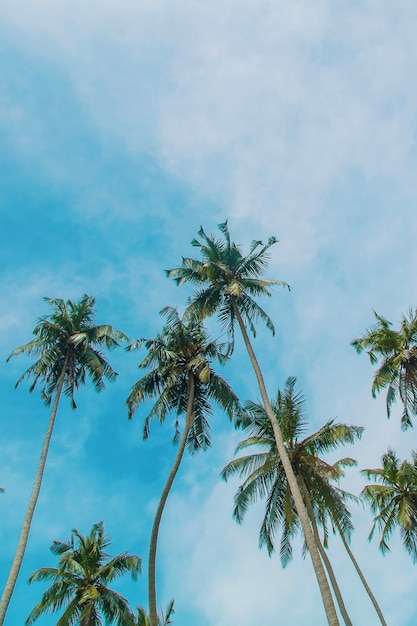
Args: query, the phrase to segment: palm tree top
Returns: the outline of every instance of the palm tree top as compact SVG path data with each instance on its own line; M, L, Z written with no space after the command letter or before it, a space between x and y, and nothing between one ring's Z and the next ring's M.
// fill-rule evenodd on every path
M375 469L365 469L361 471L369 480L376 479L376 484L366 486L362 491L361 496L369 502L372 512L376 514L369 537L371 541L377 526L381 533L381 539L379 545L380 550L384 554L390 550L388 542L393 531L398 525L405 548L411 556L414 562L417 562L417 456L416 452L412 452L412 463L406 460L401 461L393 450L389 449L382 457L382 467Z
M30 389L31 393L41 381L44 385L42 392L45 401L49 404L56 388L62 371L66 369L64 388L64 393L71 398L73 408L77 407L74 395L80 385L85 384L87 375L91 378L98 392L105 388L104 379L115 381L117 374L102 353L102 349L112 349L120 345L120 341L125 341L129 338L122 332L114 329L108 324L96 325L94 321L95 309L95 298L86 294L78 301L48 298L44 298L53 311L48 315L40 317L33 331L35 339L15 349L8 358L8 362L12 357L22 354L39 358L26 370L16 383L16 387L25 379L34 378Z
M388 417L390 417L391 407L399 395L401 401L403 405L403 412L401 420L402 430L412 426L411 414L417 414L417 313L410 308L408 312L403 315L398 330L393 329L390 321L374 311L376 323L365 331L364 335L351 342L358 353L366 351L373 365L380 363L373 380L372 387L372 394L374 398L382 389L387 388L386 404Z
M227 221L217 225L222 236L208 235L202 226L198 233L200 239L193 239L191 243L200 250L201 259L183 257L182 266L167 271L168 277L173 278L178 285L190 282L200 288L191 298L189 310L194 310L202 319L218 311L220 321L229 331L232 338L236 314L231 303L235 302L238 305L240 312L255 336L254 322L260 318L274 334L275 330L272 321L266 313L253 298L260 296L270 296L272 285L280 285L289 288L288 284L279 280L261 278L267 266L270 256L269 249L279 240L271 236L266 244L258 240L253 241L246 257L243 253L240 246L231 240Z
M31 613L26 622L28 626L34 622L43 614L64 609L64 613L58 621L58 625L67 626L86 623L90 626L99 626L102 622L100 615L104 616L109 624L116 623L120 626L134 626L134 617L125 598L107 586L117 578L129 572L134 581L141 572L141 557L125 553L109 559L110 555L105 551L111 542L105 534L103 522L94 524L89 535L83 536L77 529L73 529L71 538L68 542L54 541L50 549L53 554L59 557L59 564L57 568L48 567L37 569L29 579L29 583L47 580L53 583L44 593L41 600Z
M160 333L154 338L142 338L130 344L126 350L135 350L144 346L148 351L138 367L148 371L132 388L126 403L130 419L142 403L156 398L156 401L146 419L144 426L144 438L148 438L151 419L156 417L162 423L171 411L177 414L175 443L179 438L179 416L186 414L189 391L189 380L192 375L194 382L193 424L188 445L189 450L193 451L210 446L210 439L208 418L212 413L211 405L213 401L227 412L230 420L239 406L239 400L226 380L217 373L212 366L214 359L222 363L228 358L223 351L225 346L210 338L201 320L192 314L181 317L175 307L167 306L160 312L167 320Z
M322 524L327 542L327 519L349 538L353 526L344 500L356 498L338 487L333 486L329 481L340 479L344 474L344 469L357 463L348 456L332 464L322 459L321 455L328 453L345 444L351 444L361 437L364 428L338 423L332 418L315 432L305 437L307 423L304 395L296 389L296 377L289 377L282 391L278 390L276 399L271 405L280 425L287 452L296 475L302 475L310 493L318 521ZM277 449L272 426L261 403L248 401L236 424L249 433L249 437L239 443L235 453L256 447L257 451L231 461L222 471L222 476L225 480L236 474L244 479L235 496L234 518L241 523L250 504L266 497L265 514L260 530L259 543L266 546L270 554L275 550L274 537L279 525L283 530L280 553L283 566L287 564L292 556L290 541L299 528L299 519L296 513Z
M292 450L302 449L312 456L328 453L345 444L352 444L363 435L364 428L337 422L335 418L331 418L317 431L302 438L307 431L308 423L305 406L306 402L304 394L296 388L297 377L288 377L283 390L279 389L275 400L271 400L271 406L278 417L284 440ZM236 419L236 425L245 429L254 437L264 437L268 444L273 444L274 440L273 429L266 415L262 403L249 400L245 405L245 411L239 414Z

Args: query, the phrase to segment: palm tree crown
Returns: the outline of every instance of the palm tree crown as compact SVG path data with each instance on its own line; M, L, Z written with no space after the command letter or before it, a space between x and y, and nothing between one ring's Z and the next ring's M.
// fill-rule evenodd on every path
M187 281L202 287L191 297L191 307L203 318L218 312L219 319L230 333L231 349L233 345L234 329L236 321L236 310L234 303L238 306L240 313L255 336L256 332L254 322L258 319L264 321L269 329L274 333L274 326L270 318L254 299L255 296L271 295L270 287L276 285L289 286L283 281L259 278L266 268L269 257L268 249L278 241L275 237L270 237L267 244L257 241L252 242L248 255L244 256L239 246L231 241L227 221L218 225L223 238L219 239L214 235L207 235L202 226L198 233L202 241L193 238L192 245L200 248L201 260L185 257L181 267L167 271L167 275L181 285Z
M64 612L58 621L56 626L98 626L102 624L101 615L106 619L106 624L116 624L120 626L134 626L134 617L125 598L108 587L115 579L127 573L136 581L141 569L141 560L138 556L125 553L107 560L110 555L105 551L110 542L104 533L104 526L102 522L94 525L89 535L85 537L74 528L69 542L54 541L51 547L51 552L59 557L59 564L57 568L48 567L39 569L31 575L29 582L42 581L52 581L51 585L44 593L40 602L32 611L26 622L28 626L44 614L64 609Z
M320 455L327 453L346 443L352 443L361 436L363 429L330 420L316 432L301 439L306 430L305 397L295 388L296 382L295 376L287 379L283 392L278 389L277 400L271 403L280 425L288 455L299 482L303 482L309 494L315 518L323 526L326 545L328 532L328 520L348 537L353 529L345 499L354 497L330 483L330 479L339 479L343 474L343 467L355 464L351 458L344 458L333 464L325 462ZM274 537L278 529L282 529L280 554L283 567L292 559L291 539L301 527L277 449L273 431L264 408L261 404L250 401L245 404L245 411L237 421L237 425L249 432L250 436L238 445L236 452L255 446L259 451L233 460L222 471L223 478L227 480L231 475L238 475L245 478L235 497L234 517L241 522L250 504L260 499L266 498L265 514L260 529L259 540L260 546L265 545L271 554L274 549Z
M358 353L366 350L369 355L372 364L380 363L373 380L372 389L373 398L382 388L387 388L386 405L389 418L391 407L399 395L400 399L403 404L403 412L401 420L402 430L412 427L411 414L417 414L417 313L410 310L407 314L403 315L399 330L394 330L390 321L374 312L377 321L375 325L367 330L365 334L352 342Z
M126 403L130 419L143 402L157 398L144 424L144 438L148 438L151 419L156 417L162 423L171 411L177 413L175 442L179 439L179 417L187 412L190 380L192 376L194 399L192 409L192 417L187 442L187 446L191 452L211 446L209 418L213 412L211 404L213 401L226 411L231 419L234 412L239 405L238 399L225 379L216 373L211 364L215 358L222 364L226 358L222 351L222 345L209 339L208 334L201 322L196 316L181 318L175 308L169 306L161 311L167 321L161 332L155 338L138 340L130 345L128 350L133 350L143 346L149 351L140 364L139 368L150 370L133 386Z
M118 346L119 342L127 339L126 335L107 324L99 325L94 324L95 298L86 294L77 302L61 299L43 298L53 309L52 314L40 318L33 332L36 338L13 351L8 360L14 356L25 354L29 356L36 355L39 359L27 369L17 382L16 387L25 379L30 378L34 379L29 391L33 391L40 381L44 383L43 396L49 404L56 389L62 372L65 368L64 385L64 393L71 398L73 408L77 407L75 400L75 391L86 382L87 374L91 379L97 391L101 391L105 386L104 379L115 380L117 375L100 350L103 347L110 349Z
M382 456L382 467L377 469L366 469L361 471L369 479L376 479L377 484L369 485L364 488L361 495L370 503L373 512L377 513L369 537L371 539L377 526L381 532L381 538L379 546L383 554L389 551L388 540L394 530L398 525L404 546L411 556L414 562L417 562L417 455L414 451L412 464L405 460L401 462L391 449Z

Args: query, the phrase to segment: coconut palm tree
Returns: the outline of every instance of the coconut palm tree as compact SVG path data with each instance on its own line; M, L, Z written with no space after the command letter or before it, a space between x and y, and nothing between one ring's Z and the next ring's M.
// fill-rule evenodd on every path
M337 525L343 535L349 537L353 528L345 500L354 497L330 483L330 479L338 479L343 473L343 467L354 465L354 460L345 458L331 465L319 456L347 443L352 443L362 435L362 428L334 422L330 420L316 432L302 439L306 429L305 400L302 394L295 389L296 378L289 377L283 391L278 390L276 402L270 402L281 428L287 452L300 486L320 553L329 575L344 621L348 626L352 624L344 604L330 561L324 548L328 540L328 524ZM234 517L241 523L250 503L262 498L267 498L264 518L260 528L259 545L267 547L269 554L275 550L274 539L277 529L282 528L280 552L282 566L286 566L292 557L291 539L300 528L300 522L277 449L273 431L263 405L249 401L245 406L245 411L236 422L251 434L237 446L237 452L254 446L264 450L234 460L225 467L222 473L224 480L235 474L246 477L235 497ZM324 529L324 547L318 531L318 523Z
M114 624L121 626L135 626L135 620L127 600L108 586L117 578L127 573L136 581L141 570L141 558L135 555L124 553L110 559L106 549L110 544L109 538L105 536L103 521L94 525L89 535L85 537L74 528L69 542L54 541L50 549L53 554L59 556L59 564L58 568L48 567L40 568L30 576L29 582L52 581L51 586L45 591L39 604L34 608L26 621L27 626L31 625L43 614L64 610L63 614L57 622L57 626L101 626L103 616L107 625Z
M399 528L404 546L415 564L417 560L417 455L414 451L412 464L405 460L401 462L391 449L382 456L382 467L377 469L366 469L361 471L369 479L376 479L377 484L369 485L364 488L361 494L370 504L372 510L376 514L369 538L371 539L377 526L381 533L381 538L379 546L383 554L390 550L388 543L390 537L395 528Z
M175 613L174 606L174 600L171 600L168 605L165 613L162 611L159 612L158 617L158 626L167 626L170 624L175 623L171 616ZM137 619L134 626L150 626L150 617L147 611L142 607L138 607L138 612Z
M402 317L399 330L394 330L390 321L374 312L377 321L375 325L367 330L363 336L354 340L352 344L359 353L365 350L369 355L372 364L380 363L373 380L372 389L373 398L382 389L387 388L386 404L388 417L390 417L391 408L398 395L403 405L403 411L401 421L401 426L404 431L412 425L411 416L417 414L417 312L410 311Z
M214 235L207 235L201 226L199 233L200 239L193 239L192 245L199 248L201 259L183 257L182 266L167 271L167 275L175 280L179 286L188 282L197 285L198 289L191 298L189 310L203 319L216 313L222 325L228 330L231 351L234 343L234 330L237 322L239 327L255 373L264 407L272 426L277 447L300 520L318 582L329 626L338 626L339 622L337 616L329 585L302 495L285 448L280 427L270 403L261 369L251 343L247 328L256 336L255 322L262 320L274 335L274 326L271 319L254 299L259 296L271 296L271 286L278 285L289 287L286 283L276 280L261 278L268 261L270 248L278 241L272 236L265 245L260 241L253 241L247 256L244 256L239 246L231 240L227 221L218 226L222 237L218 238Z
M8 607L18 578L28 541L32 520L40 492L50 444L62 392L70 398L72 407L76 409L75 392L90 378L98 392L105 388L105 379L114 381L117 375L101 351L102 347L109 349L117 347L120 341L127 339L125 334L114 329L109 325L96 325L94 321L95 307L95 299L85 294L79 301L44 298L53 310L50 314L39 319L34 331L35 339L13 351L9 358L23 354L39 357L17 381L16 387L25 379L34 378L29 391L34 391L38 384L43 383L42 394L47 405L53 401L51 413L43 445L32 492L25 516L15 556L0 603L0 626L3 625Z
M314 433L302 439L307 423L305 412L305 400L302 394L295 389L296 379L289 377L283 391L278 391L276 402L271 403L282 430L286 447L300 485L321 555L327 569L345 622L350 623L331 565L324 548L328 546L328 525L332 526L333 531L337 530L379 616L382 624L386 625L383 615L350 549L348 542L353 528L345 500L357 500L354 496L332 485L331 481L343 477L343 468L357 464L352 458L344 458L333 464L325 462L321 456L346 443L352 443L362 435L363 428L329 421ZM284 568L292 558L291 539L301 527L292 500L270 423L261 404L248 401L243 414L235 422L250 433L250 437L240 443L236 452L253 446L265 450L234 460L225 467L222 474L225 479L234 474L247 477L236 494L234 516L241 523L250 503L265 497L267 502L259 537L260 546L266 546L270 555L274 550L274 536L281 526L281 560ZM324 542L320 538L317 525L323 526Z
M166 324L156 338L140 340L130 345L129 350L137 349L144 345L148 352L138 367L150 370L133 386L127 402L130 418L144 401L156 398L156 402L145 421L144 438L148 438L151 419L157 417L162 423L170 412L176 412L176 431L174 442L180 441L177 454L160 499L155 516L151 536L149 558L149 602L151 626L158 626L156 583L156 559L159 529L162 516L168 496L182 460L186 447L191 453L211 446L209 418L212 414L212 402L227 412L230 418L239 406L238 399L227 382L215 372L211 365L213 360L225 361L217 341L210 341L207 333L200 320L192 316L182 320L174 307L167 307L161 312L166 318ZM179 420L181 415L185 415L185 423L182 435L180 437Z

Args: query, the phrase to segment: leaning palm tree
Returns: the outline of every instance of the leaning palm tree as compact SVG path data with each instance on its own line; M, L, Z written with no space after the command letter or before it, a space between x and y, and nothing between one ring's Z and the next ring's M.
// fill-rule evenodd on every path
M136 626L135 618L126 599L108 586L117 578L127 573L136 581L141 570L141 558L135 555L124 553L108 560L109 555L106 550L110 543L109 538L105 536L103 522L94 525L89 535L85 537L74 528L69 542L54 541L50 549L53 554L59 556L59 564L58 568L48 567L40 568L30 576L29 582L52 581L51 586L45 591L39 604L34 608L26 621L26 625L29 626L44 614L65 610L57 623L57 626L101 626L103 616L107 625L114 624L121 626Z
M228 413L230 418L239 405L238 399L227 382L215 372L211 365L212 360L223 361L225 357L216 341L211 341L200 320L195 317L181 319L176 309L168 306L161 313L166 317L167 322L156 338L140 340L130 345L129 350L137 349L144 345L148 352L138 367L150 370L133 386L127 402L130 418L144 401L156 398L156 402L145 421L144 438L148 438L151 419L156 417L162 423L170 412L176 413L176 430L174 441L180 443L174 463L162 493L156 512L151 535L149 558L149 606L151 626L158 626L156 582L156 557L160 523L169 493L181 463L186 447L192 452L211 446L209 419L212 414L212 406L213 402ZM180 415L185 415L185 424L181 437L179 427Z
M352 344L359 353L365 350L369 355L372 364L380 363L373 380L372 389L373 398L382 389L387 388L386 404L388 417L390 417L391 408L398 395L403 405L403 411L401 421L403 431L412 426L411 415L417 413L417 311L413 313L411 309L402 318L399 330L394 330L390 321L374 312L377 321L375 325L367 330L363 336L354 340Z
M277 398L271 405L280 424L287 452L300 486L320 553L328 573L344 620L347 626L352 624L344 604L340 590L325 548L328 541L328 524L338 528L343 537L350 537L352 525L345 500L354 497L331 484L330 480L340 478L343 474L343 468L355 464L351 458L344 458L333 464L325 462L320 456L346 443L352 443L362 435L362 428L334 422L330 420L316 432L302 439L307 423L305 412L305 400L302 394L295 389L296 379L290 376L287 380L283 391L278 390ZM277 449L273 431L263 406L259 403L247 402L244 413L238 417L237 424L251 435L237 446L237 452L255 446L258 451L230 462L223 470L222 475L224 479L236 474L245 478L235 497L234 517L241 522L250 504L256 500L266 498L265 514L260 528L259 541L260 547L266 546L270 555L275 550L274 539L277 529L282 528L280 552L282 566L286 566L292 557L291 539L300 528L300 522ZM324 528L324 546L319 535L318 524Z
M382 467L377 469L366 469L361 471L369 479L376 479L377 484L369 485L364 488L361 495L370 503L372 511L376 514L369 538L372 538L377 526L381 532L380 549L383 554L390 550L388 543L390 537L395 528L399 528L404 546L415 564L417 560L417 454L413 452L413 462L411 463L405 460L401 462L391 449L382 456Z
M339 623L326 574L322 562L302 495L285 448L280 427L270 403L261 369L252 346L247 328L256 336L255 323L259 320L263 321L274 335L274 325L267 313L261 308L254 298L258 296L271 296L271 286L278 285L289 287L282 281L260 278L266 267L269 256L269 250L278 240L272 236L265 245L260 241L253 241L248 255L244 256L239 246L231 240L227 221L218 226L223 238L219 239L214 235L207 235L201 226L199 233L200 240L194 239L191 244L200 249L201 259L183 257L182 266L167 271L167 275L175 280L178 286L188 282L197 285L198 289L191 298L189 311L199 315L202 319L217 313L221 323L228 331L230 339L230 350L233 350L235 325L238 324L256 376L264 407L272 426L277 447L300 520L318 582L329 626L338 626Z
M122 332L115 330L109 325L96 325L94 321L95 298L85 295L78 301L44 298L53 310L50 314L39 319L34 331L35 339L13 351L9 358L22 354L39 357L17 381L16 388L24 379L34 378L30 391L34 390L39 383L43 383L42 394L47 405L53 401L51 413L42 449L32 492L26 512L16 553L0 603L0 626L3 626L6 614L20 571L28 541L31 524L40 492L53 430L62 393L70 398L72 407L76 409L75 392L80 386L85 384L88 375L98 392L105 388L104 379L114 381L117 375L102 353L101 348L111 349L127 338Z

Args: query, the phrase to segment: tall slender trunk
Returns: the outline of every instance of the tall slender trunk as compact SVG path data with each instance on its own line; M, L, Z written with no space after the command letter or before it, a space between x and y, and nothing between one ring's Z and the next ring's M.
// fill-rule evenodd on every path
M193 422L194 388L194 375L190 372L188 384L188 392L186 422L179 448L175 461L164 488L158 505L152 529L149 554L148 575L149 613L150 617L150 626L158 626L157 600L156 583L156 560L159 529L162 516L169 493L181 463L184 454L189 432Z
M343 543L346 550L355 568L366 591L374 607L383 626L387 626L384 616L380 607L374 595L369 586L363 573L360 568L358 563L355 558L346 539L342 530L337 526L338 531Z
M4 590L0 603L0 626L3 626L8 608L14 591L21 568L27 545L31 526L35 510L38 500L42 484L43 477L56 418L65 378L68 361L68 354L65 359L58 383L55 397L43 445L33 488L25 516L16 552Z
M310 495L303 476L299 473L298 477L304 499L311 523L315 539L321 556L329 576L330 581L341 613L346 626L353 626L346 608L344 602L340 589L329 558L324 547L319 534Z
M340 626L327 577L314 537L306 508L290 461L284 444L281 429L270 403L262 373L240 312L234 298L232 297L233 308L256 376L264 407L273 429L278 452L280 456L297 512L300 518L304 535L310 554L320 590L329 626Z

